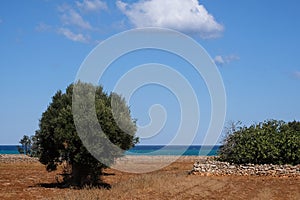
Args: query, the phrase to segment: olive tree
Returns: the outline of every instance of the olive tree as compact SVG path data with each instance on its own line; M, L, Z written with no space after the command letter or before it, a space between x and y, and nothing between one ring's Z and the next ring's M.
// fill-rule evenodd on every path
M132 147L139 141L135 135L136 131L136 123L131 117L130 111L124 99L120 96L114 93L108 94L104 92L102 86L96 86L86 83L78 82L67 87L66 92L59 91L52 97L52 101L40 119L39 128L36 132L35 139L35 145L38 150L37 154L41 163L45 165L48 171L56 170L58 165L62 163L67 163L70 167L70 173L65 175L65 183L77 185L90 184L97 184L102 171L105 167L109 167L113 163L115 159L124 155L124 152ZM91 118L88 103L91 99L94 103L93 107L96 111L97 123L102 128L97 131L91 129L93 119ZM83 113L75 116L72 107L75 101ZM119 110L115 113L112 108L112 102L117 103ZM106 143L107 139L118 148L113 149ZM75 127L75 121L80 123L87 127ZM118 120L125 124L120 128ZM74 94L74 87L78 88L76 94ZM78 129L83 132L79 136ZM103 159L98 161L99 156ZM77 101L73 100L77 97ZM104 160L105 158L105 162L99 162Z

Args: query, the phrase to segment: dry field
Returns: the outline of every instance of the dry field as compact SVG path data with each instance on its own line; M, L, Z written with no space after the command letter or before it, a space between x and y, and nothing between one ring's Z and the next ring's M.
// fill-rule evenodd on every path
M219 177L192 175L188 175L188 171L191 170L195 157L185 157L160 170L143 174L138 174L121 172L113 169L106 169L103 178L103 182L110 184L111 189L63 189L57 187L55 177L58 172L47 173L43 165L37 162L29 163L25 162L7 163L0 162L0 199L103 199L116 199L120 200L129 199L296 199L300 199L300 178L295 178L253 177L243 177L231 176Z

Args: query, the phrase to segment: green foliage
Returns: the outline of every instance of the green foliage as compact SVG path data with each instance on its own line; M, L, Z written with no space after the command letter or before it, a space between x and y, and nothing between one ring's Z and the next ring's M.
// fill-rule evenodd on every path
M219 160L239 164L247 163L260 164L290 164L295 165L300 164L300 122L293 121L293 122L286 123L282 121L270 120L262 123L255 124L248 127L244 126L243 127L238 124L232 124L227 131L227 135L223 142L223 146L219 149Z
M31 147L32 141L30 137L26 135L24 135L22 139L18 142L22 145L20 146L18 146L18 150L20 154L21 154L31 155Z
M33 157L39 157L39 151L37 143L37 139L39 139L34 135L30 137L31 141L30 152L30 156Z
M68 164L71 168L71 172L70 176L66 176L66 181L77 185L81 185L87 183L92 184L96 184L102 169L108 166L114 162L115 158L123 156L124 152L135 145L139 140L135 137L136 127L135 121L131 119L130 112L125 100L116 94L106 94L101 87L79 82L69 86L66 90L66 94L59 91L52 97L52 101L45 112L42 115L39 126L39 130L36 131L35 139L35 143L38 153L40 162L46 165L48 171L56 170L57 166L63 162ZM121 119L114 120L111 103L114 96L121 110L117 114ZM107 145L107 137L109 141L122 149L117 148L113 149ZM117 120L120 120L126 124L126 129L118 126ZM96 158L101 158L102 162L105 159L104 163L99 162ZM96 111L96 121L93 119L93 115ZM93 151L93 155L85 148ZM80 131L80 138L76 131ZM77 125L75 128L75 119Z

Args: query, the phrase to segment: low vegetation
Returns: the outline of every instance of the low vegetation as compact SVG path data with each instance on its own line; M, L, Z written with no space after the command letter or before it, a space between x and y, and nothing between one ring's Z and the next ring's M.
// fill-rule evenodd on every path
M270 120L264 122L252 125L248 127L243 126L239 123L233 123L228 130L222 146L219 151L219 160L239 164L251 163L256 164L290 164L295 165L300 164L300 122L295 121L287 123L282 121Z

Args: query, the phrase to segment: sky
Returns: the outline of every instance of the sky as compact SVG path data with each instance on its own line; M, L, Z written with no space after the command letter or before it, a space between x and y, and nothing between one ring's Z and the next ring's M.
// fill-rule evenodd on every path
M135 28L152 27L169 28L185 34L192 38L207 51L219 70L224 83L227 99L225 125L231 121L240 121L247 125L270 119L289 121L300 120L300 61L299 56L300 36L300 2L296 0L280 1L255 0L251 1L229 0L225 1L217 0L120 0L116 1L92 0L58 1L54 0L1 0L0 5L0 88L1 93L0 104L0 144L17 144L23 135L33 135L38 128L39 120L57 90L63 90L76 79L76 75L83 61L96 46L115 34ZM185 61L169 53L156 50L145 50L130 53L114 62L99 82L107 92L112 91L116 82L128 71L136 66L153 62L165 64L175 69L189 81L196 93L200 106L201 118L198 131L193 144L201 144L210 121L211 103L209 93L204 82ZM157 85L147 85L134 93L129 102L133 117L138 119L138 126L145 126L152 122L148 112L151 105L162 104L166 115L165 124L155 136L142 139L140 144L167 144L173 138L181 120L178 106L180 102L173 93Z

